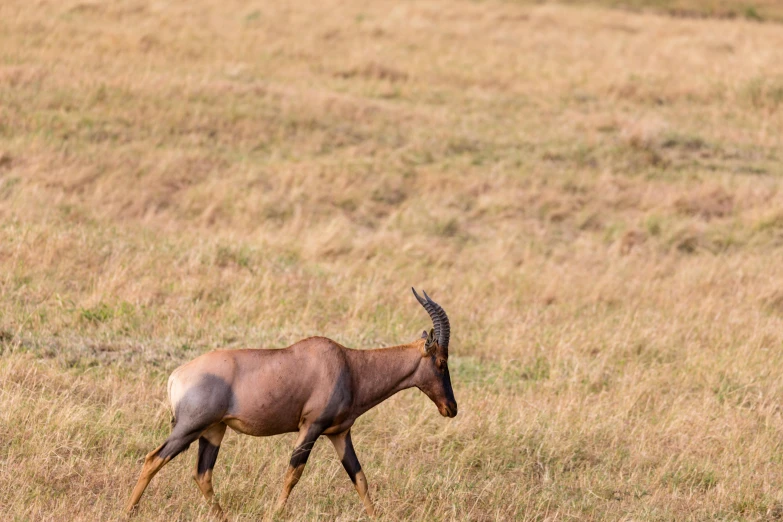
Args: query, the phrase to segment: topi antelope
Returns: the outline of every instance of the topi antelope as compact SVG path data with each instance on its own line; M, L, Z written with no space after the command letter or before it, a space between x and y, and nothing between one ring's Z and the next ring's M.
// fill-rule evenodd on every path
M198 457L193 478L217 517L225 518L213 492L212 473L227 426L240 433L256 436L267 436L291 432L299 432L276 506L276 512L282 510L292 490L299 480L314 444L321 435L328 436L370 516L376 512L369 495L367 482L351 442L351 427L359 416L401 390L416 386L436 404L441 415L451 417L457 416L457 404L454 397L447 365L450 325L445 311L424 293L424 298L413 292L432 320L434 328L413 343L373 350L354 350L322 337L311 337L279 350L250 349L244 350L221 350L207 353L176 369L168 379L168 395L174 418L172 432L163 444L147 455L140 475L126 508L131 513L154 475L167 463L199 439Z

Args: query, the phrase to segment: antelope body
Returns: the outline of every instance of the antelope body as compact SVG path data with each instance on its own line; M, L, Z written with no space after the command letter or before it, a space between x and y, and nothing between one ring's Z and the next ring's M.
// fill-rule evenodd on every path
M212 471L227 426L240 433L256 436L266 436L298 431L298 436L276 507L281 510L301 475L315 441L322 435L327 436L333 444L369 515L374 515L374 508L368 492L368 484L351 442L351 427L359 416L397 392L412 387L418 387L435 403L443 416L454 417L458 413L447 366L450 329L444 310L426 295L423 299L413 290L414 294L432 318L434 329L410 344L372 350L352 350L324 337L311 337L280 350L219 350L205 354L177 368L167 381L170 404L174 416L172 432L163 444L147 455L139 478L126 508L130 514L153 477L166 463L199 439L198 459L192 476L210 505L214 515L224 517L212 489Z

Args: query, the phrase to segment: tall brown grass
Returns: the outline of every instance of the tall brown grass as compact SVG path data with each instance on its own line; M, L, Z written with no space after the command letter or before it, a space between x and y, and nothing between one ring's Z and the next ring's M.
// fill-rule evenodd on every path
M783 517L783 195L781 191L783 115L783 32L779 25L742 19L680 18L586 6L497 2L323 2L295 4L200 0L188 2L9 2L0 2L0 507L10 520L117 520L144 456L169 433L164 381L172 368L216 347L279 347L316 333L363 349L412 340L428 322L407 288L421 285L452 317L452 377L461 415L445 421L419 392L403 392L360 419L353 436L383 520L765 520ZM227 435L214 478L221 504L237 520L263 517L280 486L293 437L257 439ZM318 444L284 518L360 520L362 507L328 444ZM201 519L208 513L190 477L192 450L165 467L141 501L140 520Z

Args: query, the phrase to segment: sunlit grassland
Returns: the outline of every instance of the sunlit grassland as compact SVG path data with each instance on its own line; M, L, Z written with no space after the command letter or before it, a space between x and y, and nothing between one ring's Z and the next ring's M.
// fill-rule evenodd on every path
M730 19L741 18L758 22L783 20L783 4L775 0L751 0L747 1L725 0L567 0L563 3L574 5L590 5L603 6L627 9L636 12L662 14L690 18L717 18Z
M0 2L0 504L7 519L116 520L139 472L141 459L169 434L164 384L171 369L197 355L218 347L282 347L315 333L361 349L413 341L429 321L408 288L421 286L448 311L452 323L451 374L461 414L449 421L418 391L403 392L356 422L353 438L383 520L763 520L783 517L783 170L783 31L779 24L755 21L743 3L726 4L738 14L727 20L707 1L687 5L714 18L668 17L665 2L640 2L640 12L591 6L500 2L325 2L286 5L250 2ZM294 436L259 439L227 434L215 472L216 493L233 520L261 519L278 493ZM363 519L361 504L328 442L319 442L283 519ZM157 475L140 504L139 520L202 519L208 514L189 473L196 457L191 448ZM755 2L760 17L773 21L776 3Z

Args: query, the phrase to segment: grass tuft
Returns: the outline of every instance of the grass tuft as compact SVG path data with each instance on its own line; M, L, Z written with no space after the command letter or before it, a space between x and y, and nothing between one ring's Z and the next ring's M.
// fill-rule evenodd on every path
M773 520L781 518L783 363L783 196L781 160L783 121L782 3L773 1L679 0L344 2L279 3L138 1L41 3L11 0L0 2L0 463L0 506L12 520L118 520L145 454L165 440L171 423L165 400L167 376L180 364L215 348L282 347L309 335L326 335L350 347L370 348L414 340L430 324L408 289L422 287L449 312L452 328L450 368L460 416L446 421L418 389L402 392L358 420L352 436L383 520ZM227 434L215 470L215 488L225 511L238 520L262 518L276 498L296 436L256 439ZM283 519L363 520L361 503L327 442L317 445ZM196 450L191 447L154 479L140 506L139 520L207 520L208 511L190 477Z

